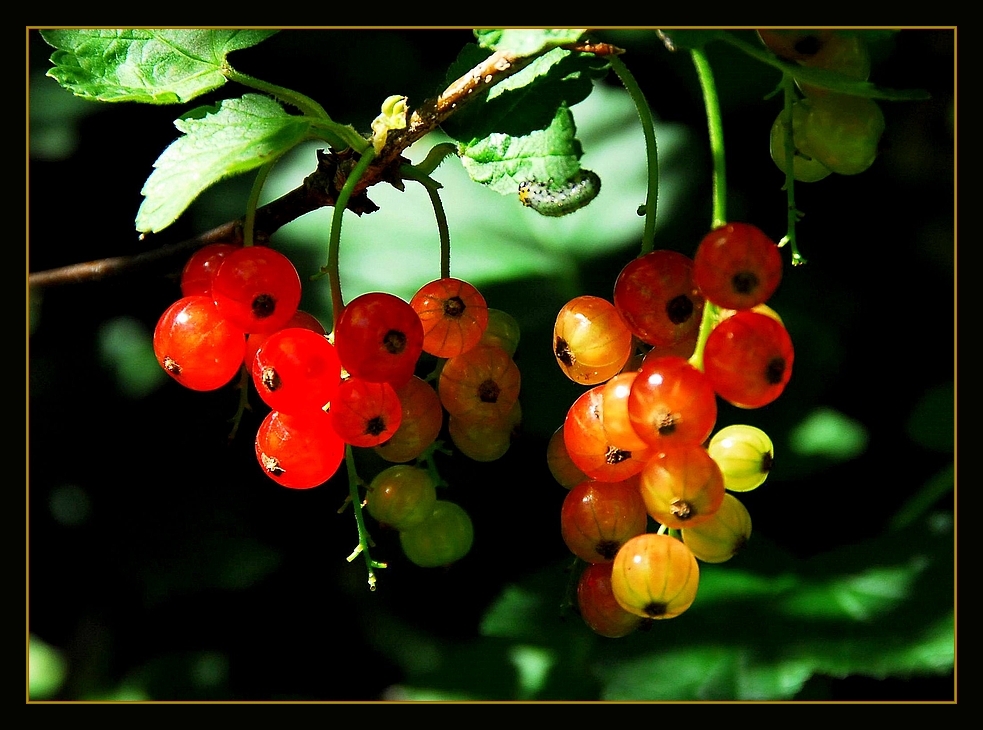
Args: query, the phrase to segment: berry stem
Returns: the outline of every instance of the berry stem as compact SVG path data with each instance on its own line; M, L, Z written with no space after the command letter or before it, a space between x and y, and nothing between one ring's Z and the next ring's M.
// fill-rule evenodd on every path
M722 117L713 72L702 50L692 49L691 54L702 89L707 116L709 137L713 164L713 209L711 229L717 228L727 223L726 208L726 172Z
M364 556L368 574L368 583L370 591L374 591L376 587L376 580L374 569L386 568L387 564L376 561L371 558L369 550L370 540L362 510L362 501L359 491L360 480L357 474L351 445L345 445L345 459L349 484L350 498L354 511L359 539L358 545L346 560L351 563L360 553Z
M330 117L320 104L301 93L267 82L237 71L227 64L223 73L229 80L237 82L243 85L270 95L298 109L306 116L331 121Z
M332 217L327 264L321 270L320 275L328 274L332 305L332 316L333 322L332 331L337 326L344 304L341 288L339 260L340 238L342 219L350 197L360 178L375 157L375 153L371 145L363 153L349 175L336 200Z
M807 262L798 252L795 227L801 215L795 204L794 185L795 181L794 177L795 147L793 134L792 111L793 104L796 99L794 78L790 74L784 73L782 81L784 100L783 113L785 120L784 146L786 165L785 173L786 177L785 188L787 195L787 233L779 243L779 248L789 243L792 253L792 265L797 266Z
M659 175L657 143L651 109L634 77L625 65L616 55L608 56L608 61L633 101L640 119L646 146L647 168L648 177L647 182L646 200L639 210L644 210L645 219L640 256L654 250L654 238L656 223Z
M422 184L426 190L430 199L435 214L439 236L441 253L440 258L440 278L448 278L450 274L450 238L446 215L439 194L439 190L442 186L418 168L413 166L405 165L401 170L401 174L410 179L414 179Z
M253 245L255 221L259 198L264 184L270 173L277 159L273 159L260 167L251 189L249 197L247 201L243 230L243 245L246 247Z

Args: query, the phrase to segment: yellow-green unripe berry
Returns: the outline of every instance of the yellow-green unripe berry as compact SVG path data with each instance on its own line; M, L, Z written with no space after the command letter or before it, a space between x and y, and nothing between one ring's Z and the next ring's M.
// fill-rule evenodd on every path
M400 542L404 553L410 561L421 567L437 567L449 565L464 557L469 551L473 542L473 524L467 512L457 504L443 500L437 500L432 514L424 521L406 530L400 531Z
M720 468L724 478L725 489L736 492L745 492L755 489L765 481L772 467L774 456L774 447L768 435L760 429L749 425L731 425L720 430L712 438L708 446L708 452Z
M395 465L380 472L371 482L366 495L366 507L370 515L379 522L398 530L408 529L422 522L431 515L437 500L436 486L433 478L427 470L411 465Z
M793 149L793 176L796 181L805 182L813 182L823 179L831 174L831 170L817 160L803 154L798 147L798 140L802 135L801 128L802 122L808 113L808 102L801 100L793 104L792 109ZM773 160L781 171L786 172L786 162L785 137L787 128L785 114L783 110L776 118L771 128L770 143L770 153Z
M719 563L727 561L742 548L751 535L751 519L748 510L734 495L727 493L721 506L710 519L692 528L681 530L683 541L697 559L709 563Z

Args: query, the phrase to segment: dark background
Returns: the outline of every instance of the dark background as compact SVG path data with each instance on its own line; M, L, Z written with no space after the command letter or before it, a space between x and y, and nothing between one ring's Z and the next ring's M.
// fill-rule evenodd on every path
M501 461L478 466L462 457L440 459L443 478L467 486L454 495L469 511L481 536L462 569L426 572L395 559L373 594L365 589L362 561L344 561L357 540L350 515L335 515L347 491L343 473L320 488L302 493L276 488L257 468L250 436L264 413L247 413L238 440L225 444L238 395L231 387L203 395L169 384L138 400L121 393L95 345L100 327L119 316L133 317L149 330L176 295L182 257L146 272L44 290L37 327L29 337L28 470L29 629L70 656L70 672L59 699L79 699L141 676L159 699L279 699L372 700L401 678L400 668L367 635L387 620L450 638L473 637L479 618L504 585L566 558L555 524L562 495L544 464L547 433L523 433ZM868 172L797 187L797 202L808 214L798 229L808 262L771 302L795 334L796 372L779 408L763 409L754 423L775 435L791 428L804 409L822 403L865 425L871 441L862 457L816 472L775 469L788 483L780 498L748 495L756 528L793 555L807 557L878 534L910 496L952 457L911 443L905 428L922 395L954 380L954 31L909 30L878 50L871 79L883 87L927 89L930 102L882 103L887 123L881 156ZM132 229L142 187L158 154L174 139L175 107L93 105L77 121L75 154L55 161L32 153L29 166L29 271L147 250ZM325 104L336 120L367 128L381 100L396 90L418 101L443 88L444 71L472 36L469 30L286 31L233 57L238 70L306 93ZM716 72L728 142L729 218L756 222L765 230L785 229L779 171L743 140L768 133L776 106L761 103L776 80L751 73L738 52L714 43L707 51ZM638 31L606 31L597 34L631 50L624 57L660 118L693 126L705 138L705 110L691 62ZM550 288L505 281L484 292L524 325L517 361L526 378L555 367L547 347L551 332L523 312L563 305ZM818 679L810 687L826 700L952 699L952 676L920 680ZM181 649L210 652L234 668L210 692L184 680ZM705 208L674 211L669 226L679 241L699 241L709 220L710 180L708 171L693 171L703 181ZM624 256L586 261L581 275L587 293L608 296ZM265 577L236 591L207 567L218 553L227 565L271 563ZM522 395L524 407L555 410L559 422L577 390L550 370L556 389ZM28 44L33 99L42 75L52 50L34 31ZM175 242L197 233L183 218L152 243ZM70 495L78 520L56 520L54 504ZM399 554L394 536L381 534L377 554ZM31 106L32 133L42 110ZM953 508L951 495L937 506Z

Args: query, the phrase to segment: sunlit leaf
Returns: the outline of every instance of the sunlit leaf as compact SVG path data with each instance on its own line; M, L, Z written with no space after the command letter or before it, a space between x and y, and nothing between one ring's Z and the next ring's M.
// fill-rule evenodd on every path
M202 107L194 110L176 121L175 126L185 134L169 146L154 164L154 170L141 191L145 198L137 214L136 229L142 232L157 232L174 222L201 192L222 179L248 172L272 161L305 139L310 128L310 119L288 114L277 101L259 94L246 94L240 99L224 99L218 107Z
M54 66L47 74L78 96L100 101L128 101L155 104L182 103L222 86L226 81L223 66L229 52L254 46L277 32L273 30L195 29L78 29L74 30L41 30L41 35L48 44L58 49L50 58Z

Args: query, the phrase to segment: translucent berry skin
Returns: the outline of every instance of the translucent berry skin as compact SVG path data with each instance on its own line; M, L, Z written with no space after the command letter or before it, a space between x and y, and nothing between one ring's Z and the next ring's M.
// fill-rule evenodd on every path
M858 174L868 169L877 157L881 137L886 127L886 122L880 107L873 99L842 94L831 93L818 97L809 98L809 112L802 125L801 151L820 162L835 173L846 175Z
M242 364L246 343L246 333L221 316L211 299L201 295L194 295L176 300L160 317L155 328L153 346L159 364L172 377L187 388L198 391L210 391L224 386L237 374Z
M563 428L563 435L567 454L576 466L590 478L610 482L622 481L640 472L651 453L650 447L643 450L629 451L617 448L609 442L603 428L603 385L597 385L580 395L568 409Z
M190 257L182 271L180 284L183 296L202 295L212 298L212 281L225 256L241 247L231 243L224 243L220 242L207 245L198 250Z
M376 383L355 377L350 377L339 385L328 412L332 426L344 442L359 447L377 446L393 436L401 423L402 415L401 405L396 392L390 384L385 382Z
M429 282L419 289L410 301L410 305L418 314L424 329L423 351L440 358L449 358L463 353L477 345L488 325L488 308L485 299L475 287L464 281L451 277L447 277Z
M608 638L620 638L628 635L637 630L645 619L622 608L615 598L611 585L613 562L593 563L588 565L581 574L577 587L577 599L579 612L584 621L595 633Z
M412 461L421 455L437 438L443 424L443 409L436 391L429 383L414 375L406 384L395 391L400 402L402 413L400 424L390 438L374 447L375 452L385 460L399 463Z
M587 562L593 563L613 561L618 550L627 540L646 531L648 515L639 490L637 476L620 482L585 481L571 489L566 495L561 510L560 523L562 539L572 553Z
M324 327L314 315L299 309L284 326L283 330L290 327L299 327L308 329L321 335L327 334ZM257 351L272 333L251 333L247 337L244 361L247 367L251 368Z
M223 259L212 281L212 296L221 314L233 324L248 333L273 332L284 327L297 310L301 296L301 282L296 268L286 256L265 246L251 246L239 248L227 254Z
M773 295L782 278L782 259L777 244L755 226L744 223L730 223L715 229L706 235L701 242L694 257L693 280L706 299L723 308L739 310L749 309L764 302Z
M725 488L730 491L744 492L754 490L766 481L774 462L774 448L770 437L762 430L753 426L741 424L735 424L723 428L712 437L707 448L709 454L717 463L723 475Z
M555 321L553 339L554 356L563 372L573 381L585 385L594 385L606 381L622 369L632 353L632 334L611 302L597 296L583 295L570 300L561 308Z
M259 427L255 442L255 449L258 461L265 474L282 486L295 489L310 489L324 483L336 473L344 457L344 443L331 426L327 413L319 410L309 415L291 415L270 411Z
M516 433L520 426L522 418L521 404L518 400L507 415L502 420L480 420L476 421L452 415L448 417L448 433L455 447L464 455L478 462L489 462L501 458L508 450Z
M605 383L603 387L603 401L602 422L604 434L613 447L629 451L647 449L649 444L638 436L631 422L628 407L628 400L631 390L631 386L638 375L638 371L629 371L618 374Z
M448 414L473 421L484 420L500 420L506 417L518 399L521 383L521 373L512 358L501 348L484 345L479 345L464 353L446 361L438 380L438 395Z
M554 431L547 445L547 464L553 477L563 488L570 489L589 478L574 462L567 451L564 439L564 427L562 425Z
M285 328L271 334L256 353L251 368L252 380L261 399L273 409L286 413L304 412L322 408L331 401L337 392L341 379L341 366L334 347L325 336L307 328Z
M808 106L802 99L792 104L793 156L793 177L796 181L805 182L816 182L829 176L833 172L820 162L802 153L799 147L799 140L803 137L802 124L808 113ZM786 120L784 110L778 114L772 126L770 137L770 153L772 158L779 170L785 173L787 157L785 149L785 137L787 130Z
M639 490L649 515L659 523L671 529L681 529L694 526L708 520L719 508L725 496L725 488L720 468L700 445L689 444L664 448L649 460L640 475Z
M614 304L626 324L634 335L647 344L663 347L672 347L685 340L694 339L699 326L705 301L692 279L693 260L683 254L669 250L657 250L636 258L624 267L617 278L614 289Z
M757 312L739 311L716 326L707 339L704 354L704 371L713 388L719 396L733 405L742 408L757 408L771 403L782 393L791 377L794 358L794 351L790 336L782 324L770 316Z
M424 330L419 317L410 304L392 294L381 292L371 292L357 297L347 304L339 319L335 333L335 342L342 365L351 375L373 382L388 382L396 389L406 384L413 375L418 360L423 350Z
M631 539L619 550L612 567L611 585L616 601L626 610L641 617L659 620L676 617L688 609L695 599L699 583L699 566L692 552L683 542L665 534L645 533Z
M726 494L720 507L710 519L694 527L682 529L681 533L683 541L698 560L709 563L722 563L730 559L743 548L750 537L752 526L750 514L744 505L733 494Z
M432 515L437 499L436 485L430 473L425 469L410 465L401 464L386 468L374 477L367 490L366 505L369 514L380 523L397 530L405 530L419 524Z
M705 375L686 360L673 356L647 357L632 384L628 398L628 412L635 433L653 447L682 443L702 444L709 436L716 421L717 409L715 394L711 383Z
M421 522L400 532L400 542L403 552L410 561L421 567L439 567L451 565L461 559L470 551L474 538L474 532L472 520L466 511L456 503L438 499L431 515Z
M505 311L493 308L488 308L488 324L478 344L496 346L504 350L510 357L514 357L519 345L521 332L520 327L516 319Z

